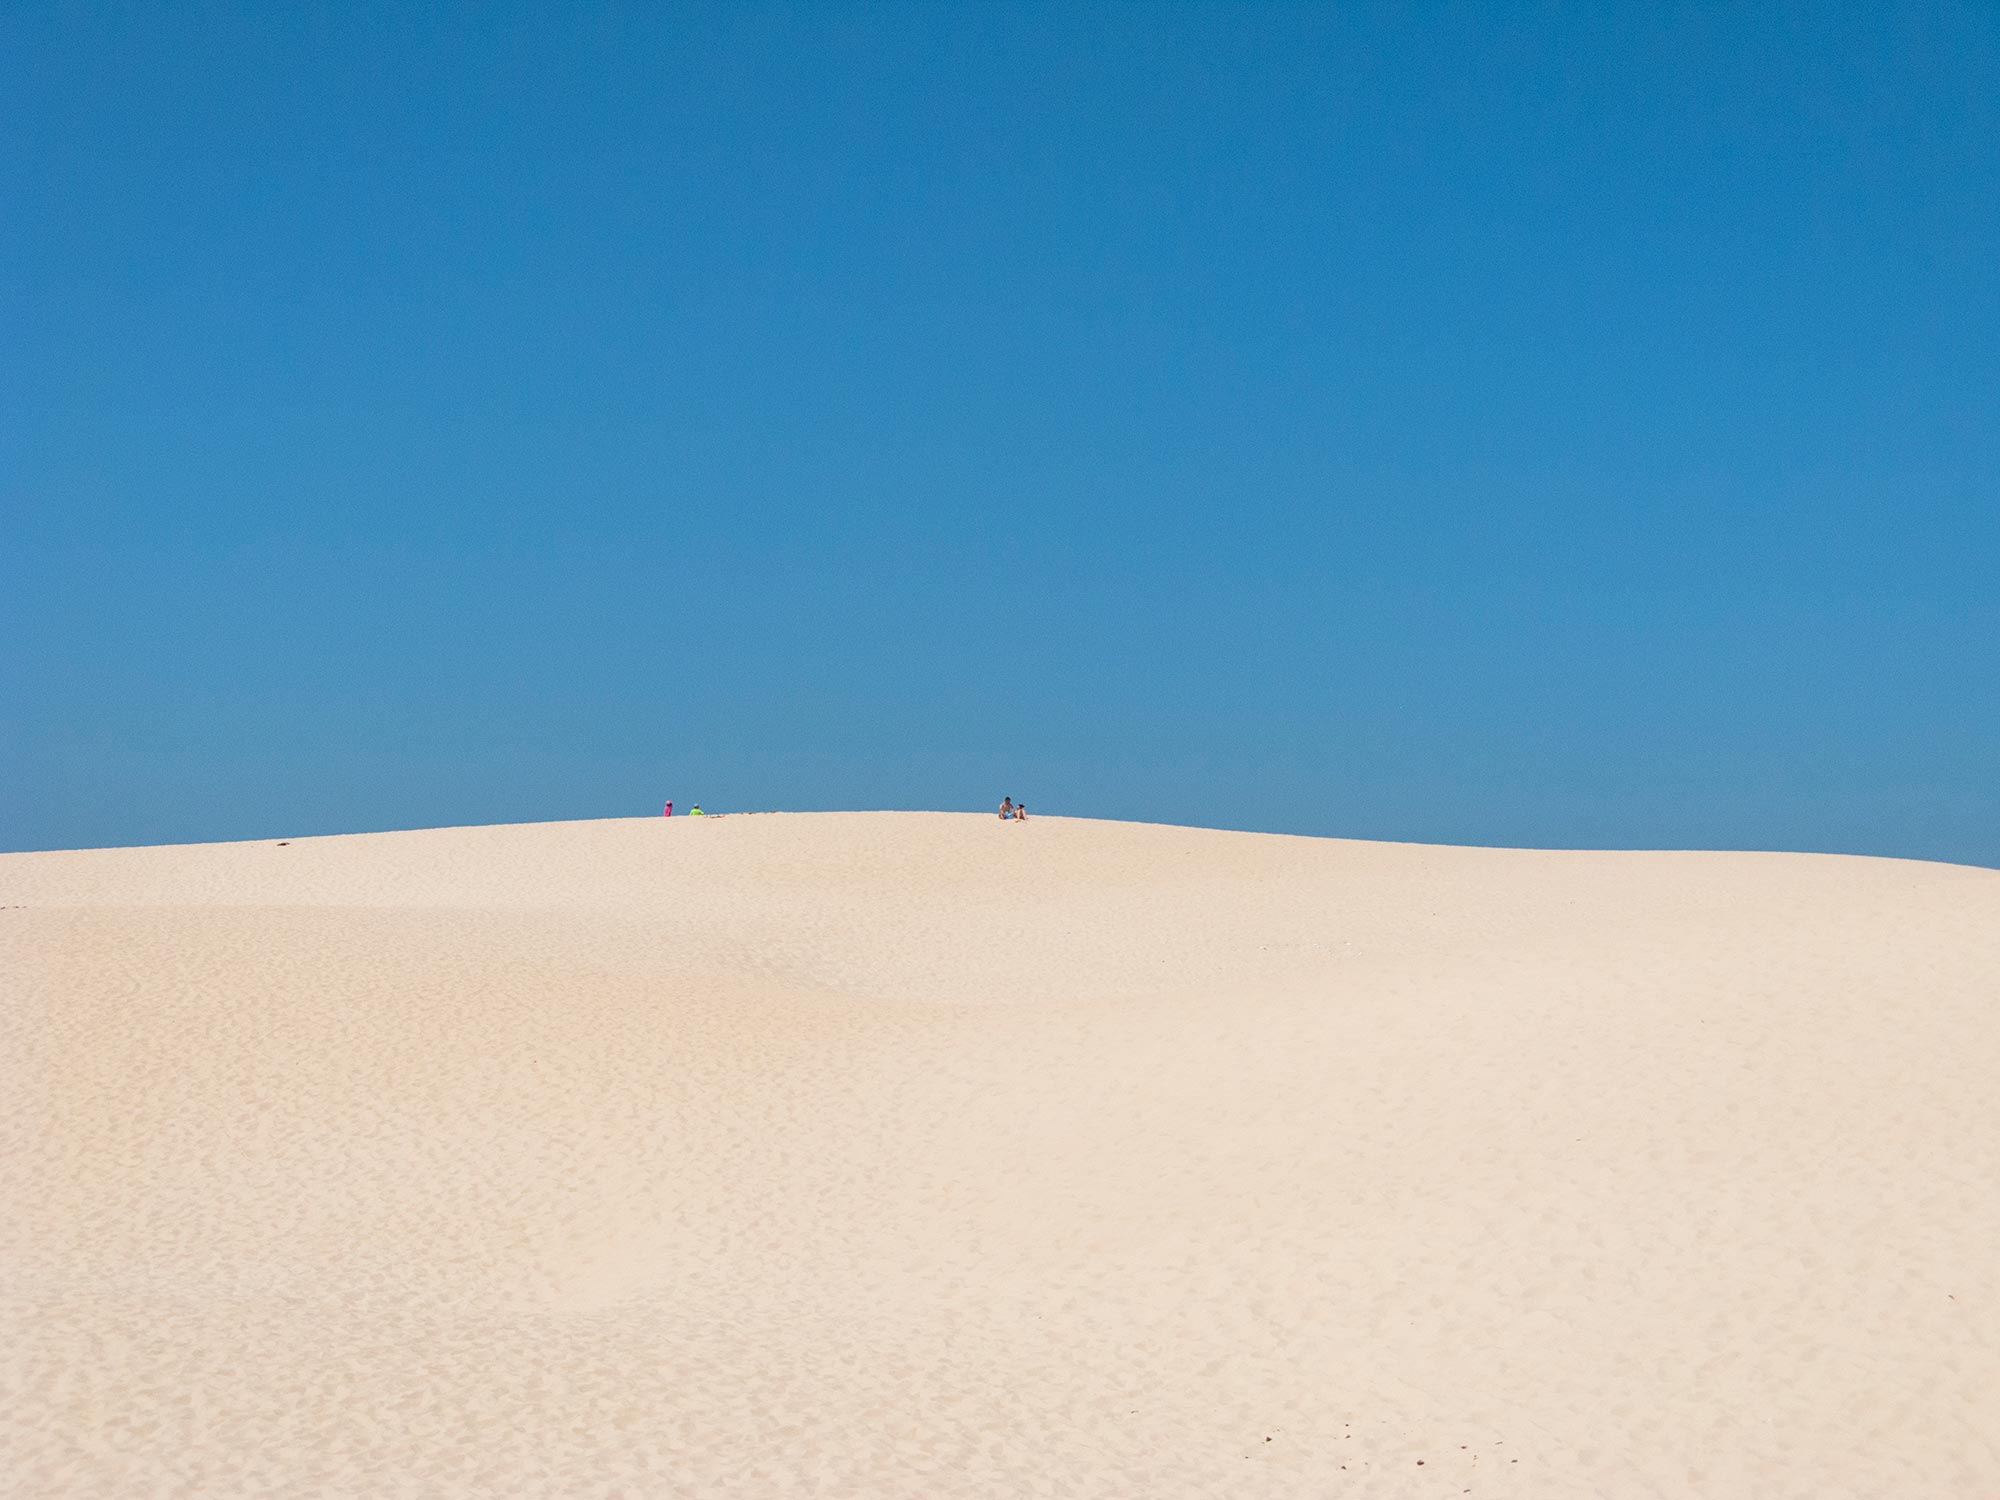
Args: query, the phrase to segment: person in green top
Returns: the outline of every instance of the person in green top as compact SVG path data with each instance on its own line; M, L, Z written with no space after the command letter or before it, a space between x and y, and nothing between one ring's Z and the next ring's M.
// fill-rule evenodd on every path
M688 816L705 816L701 807L697 804L690 809Z

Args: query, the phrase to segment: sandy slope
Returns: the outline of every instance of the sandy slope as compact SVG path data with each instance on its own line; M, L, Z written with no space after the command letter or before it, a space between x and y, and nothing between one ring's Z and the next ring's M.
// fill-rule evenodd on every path
M522 826L197 847L0 856L2 1472L26 1495L1185 1496L1990 1496L2000 1478L2000 873L1902 862L1784 855L1551 853L1376 845L1056 819L837 813Z

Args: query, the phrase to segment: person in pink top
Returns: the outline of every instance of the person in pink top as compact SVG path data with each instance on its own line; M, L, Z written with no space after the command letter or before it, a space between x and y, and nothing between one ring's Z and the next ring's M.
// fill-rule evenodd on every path
M663 816L671 818L673 811L673 804L671 800L667 800L664 807Z

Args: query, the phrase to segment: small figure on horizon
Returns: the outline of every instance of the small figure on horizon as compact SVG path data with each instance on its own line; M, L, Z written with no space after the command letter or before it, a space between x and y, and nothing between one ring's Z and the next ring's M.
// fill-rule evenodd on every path
M1010 820L1014 815L1014 806L1011 796L1005 796L999 807L998 815L1001 820Z
M670 818L673 814L673 802L669 799L664 806L663 816Z
M702 809L698 803L690 808L687 815L691 817L700 816L705 816Z
M1013 815L1014 820L1025 821L1027 816L1025 804L1016 804Z

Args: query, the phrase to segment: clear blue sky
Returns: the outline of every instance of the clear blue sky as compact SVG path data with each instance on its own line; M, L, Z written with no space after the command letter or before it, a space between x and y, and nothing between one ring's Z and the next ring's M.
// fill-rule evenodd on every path
M987 807L1008 792L1040 811L1435 842L1822 849L2000 862L2000 11L1985 1L1928 6L636 5L9 5L0 19L0 628L4 634L1 848L185 841L656 812L666 796L715 808Z

